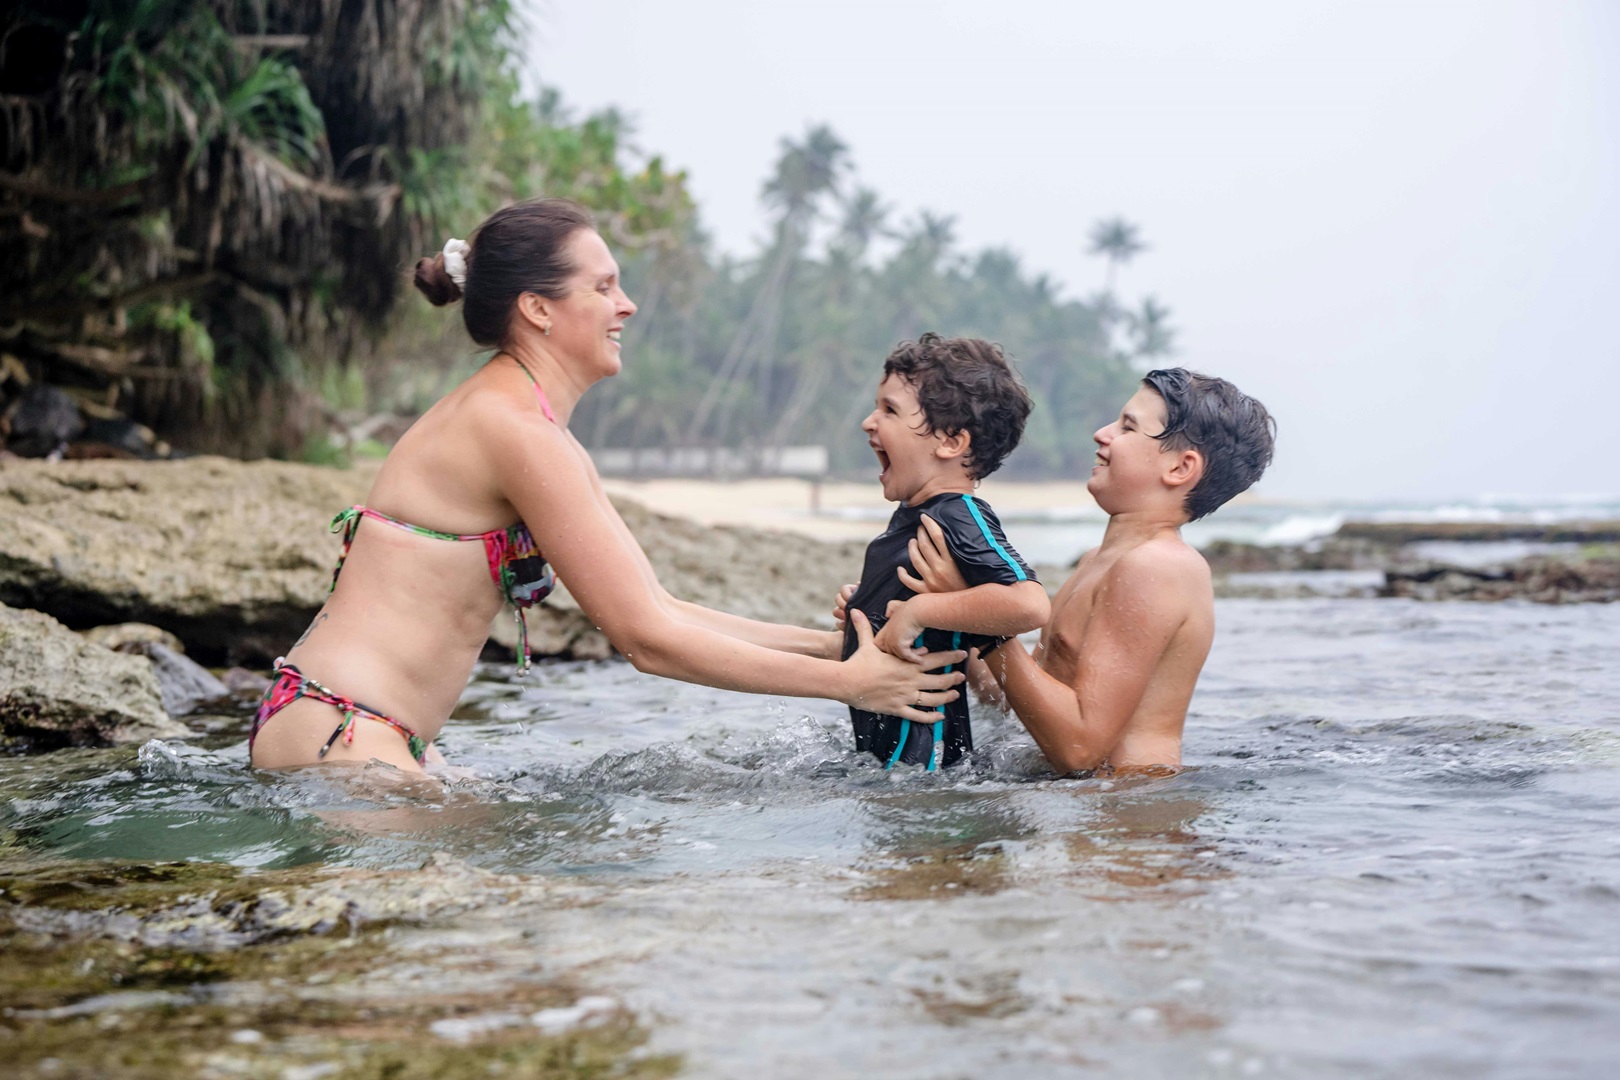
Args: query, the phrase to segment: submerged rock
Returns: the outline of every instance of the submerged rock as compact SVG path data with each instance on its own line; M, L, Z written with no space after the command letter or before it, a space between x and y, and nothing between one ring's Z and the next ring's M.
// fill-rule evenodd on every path
M1564 559L1539 556L1496 567L1477 568L1431 563L1413 568L1388 570L1379 595L1424 600L1455 600L1492 601L1520 599L1549 604L1620 601L1620 558Z
M157 864L42 872L5 883L5 896L18 905L8 915L18 928L38 933L132 941L146 947L212 951L226 950L287 936L353 933L367 926L430 922L475 908L546 899L544 882L482 871L443 852L435 852L416 872L333 869L278 873L259 878L209 864ZM91 905L80 898L86 883L118 890L123 902L113 905Z
M559 899L539 880L483 872L441 854L416 871L373 871L332 867L253 872L211 863L37 862L0 857L0 1036L10 1072L67 1076L436 1077L440 1076L667 1077L679 1070L678 1059L644 1053L645 1033L616 1001L586 993L571 976L523 955L514 963L512 921L541 926Z
M225 702L232 697L232 692L220 679L181 653L157 642L131 642L119 648L119 652L146 657L150 661L159 684L163 708L172 718L185 716L206 705Z
M137 743L152 739L185 737L187 729L164 714L158 683L149 660L118 653L89 642L46 615L32 611L13 609L0 604L0 732L8 739L50 747L66 745L92 746Z

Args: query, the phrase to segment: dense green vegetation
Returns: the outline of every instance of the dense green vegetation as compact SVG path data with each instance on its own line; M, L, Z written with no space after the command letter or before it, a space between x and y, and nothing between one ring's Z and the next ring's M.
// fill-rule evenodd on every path
M561 125L517 93L517 28L512 0L23 0L0 12L0 250L0 342L14 361L0 368L0 396L43 380L69 390L92 417L127 412L184 447L248 454L293 453L326 436L329 389L349 364L366 358L393 322L409 265L441 243L447 225L476 219L503 202L545 191L571 194L600 209L608 236L629 249L676 236L692 211L681 179L651 159L633 176L617 169L615 133L601 118Z
M1011 250L962 251L949 218L927 213L897 223L880 195L858 184L846 147L824 126L787 140L761 194L772 221L770 241L746 259L717 253L705 238L682 173L631 147L629 123L614 110L575 118L554 91L526 100L517 81L519 33L512 0L23 0L0 22L0 245L23 254L0 265L0 348L16 358L0 369L0 405L41 379L68 388L89 415L129 414L184 448L310 456L357 442L355 419L378 409L419 410L479 361L455 323L404 287L409 266L504 202L544 194L570 195L595 209L641 310L626 335L626 372L587 398L574 428L593 447L828 445L836 468L866 465L858 432L882 359L896 342L927 330L995 339L1015 358L1038 401L1022 450L1009 461L1009 472L1071 472L1090 457L1089 432L1116 409L1145 360L1170 349L1167 311L1150 299L1130 310L1114 299L1113 273L1143 248L1133 225L1099 221L1090 249L1108 258L1108 286L1086 301L1064 299L1055 281L1025 271Z

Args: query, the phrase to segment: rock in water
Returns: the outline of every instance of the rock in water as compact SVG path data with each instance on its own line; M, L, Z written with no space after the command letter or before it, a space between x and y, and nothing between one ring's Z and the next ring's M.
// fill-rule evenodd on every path
M242 667L231 667L219 676L222 683L232 695L260 696L269 688L270 680L263 675Z
M119 654L89 642L47 615L0 605L0 735L45 749L68 744L85 746L139 743L156 738L186 737L188 730L165 715L152 663L143 657Z
M86 639L105 648L117 651L130 651L127 647L133 643L155 643L163 645L176 652L184 652L184 647L178 637L158 627L142 623L119 623L111 625L96 626L82 632Z
M119 647L118 652L146 657L151 663L159 685L163 709L170 717L181 717L193 712L203 705L231 697L231 690L210 672L182 654L159 642L129 642Z

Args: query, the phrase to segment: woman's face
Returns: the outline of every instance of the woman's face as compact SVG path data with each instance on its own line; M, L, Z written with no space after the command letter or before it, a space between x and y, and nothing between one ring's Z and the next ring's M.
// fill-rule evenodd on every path
M580 229L568 240L569 254L576 270L569 280L566 296L549 302L553 312L550 335L546 339L546 346L581 366L594 379L616 374L620 369L620 335L624 322L638 309L623 290L619 277L619 268L604 240L594 230Z

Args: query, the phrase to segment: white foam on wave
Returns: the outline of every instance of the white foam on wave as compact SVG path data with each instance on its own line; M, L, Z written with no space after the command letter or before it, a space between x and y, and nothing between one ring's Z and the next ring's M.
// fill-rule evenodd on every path
M1336 532L1344 522L1345 516L1340 512L1331 514L1290 516L1263 531L1257 538L1256 543L1267 546L1299 545L1331 535Z

